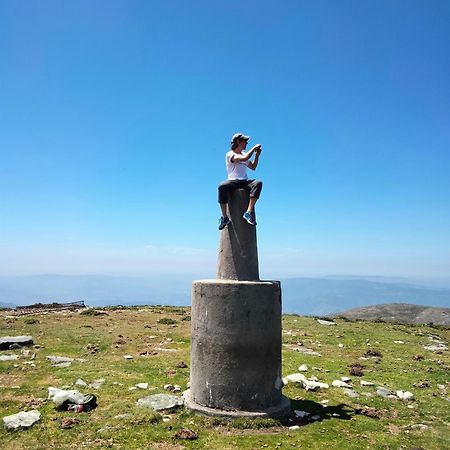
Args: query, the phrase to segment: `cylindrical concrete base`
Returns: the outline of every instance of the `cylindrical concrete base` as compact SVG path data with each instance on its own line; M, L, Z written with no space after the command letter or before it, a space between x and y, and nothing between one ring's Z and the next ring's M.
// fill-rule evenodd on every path
M188 407L206 414L229 415L225 411L234 411L234 415L257 415L278 416L290 413L289 402L282 396L281 363L281 291L279 282L267 281L201 280L193 282L192 297L191 352L191 369L190 390L186 398Z

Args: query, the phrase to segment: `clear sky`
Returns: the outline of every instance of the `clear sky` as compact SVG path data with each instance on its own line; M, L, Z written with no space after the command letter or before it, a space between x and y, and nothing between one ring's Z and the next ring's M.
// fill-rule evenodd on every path
M100 274L192 273L213 276L218 242L217 183L225 178L224 156L233 133L240 131L251 136L250 144L261 143L263 150L256 176L264 181L263 193L257 207L260 266L263 277L339 274L365 274L450 277L450 2L446 0L306 1L198 1L0 0L0 275L45 273Z

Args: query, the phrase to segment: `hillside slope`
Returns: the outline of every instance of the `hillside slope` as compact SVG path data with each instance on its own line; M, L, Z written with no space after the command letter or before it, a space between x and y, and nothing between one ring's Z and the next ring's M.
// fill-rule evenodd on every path
M359 308L355 308L342 312L333 314L332 317L344 317L348 319L379 320L409 324L429 324L450 326L450 308L441 308L401 303L386 304L374 305Z

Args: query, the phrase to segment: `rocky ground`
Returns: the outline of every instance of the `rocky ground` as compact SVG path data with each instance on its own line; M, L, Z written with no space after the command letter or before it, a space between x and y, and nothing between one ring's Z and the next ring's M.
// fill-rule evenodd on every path
M414 448L441 449L450 447L449 419L450 361L448 351L449 330L442 328L344 320L321 320L290 315L283 317L283 393L292 400L292 416L282 420L219 419L194 415L183 407L181 397L189 382L189 308L140 307L74 311L43 312L25 316L16 316L10 310L0 313L0 392L0 416L4 419L0 437L4 449L133 448L176 449L188 448L221 449L292 448L363 449ZM7 340L22 335L23 342Z

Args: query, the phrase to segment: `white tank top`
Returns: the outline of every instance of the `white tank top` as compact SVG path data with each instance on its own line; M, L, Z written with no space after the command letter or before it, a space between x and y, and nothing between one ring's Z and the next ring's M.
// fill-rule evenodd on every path
M226 166L228 178L229 180L244 179L242 180L248 179L247 172L247 162L231 162L232 156L237 155L232 149L226 153ZM246 155L243 151L241 155Z

